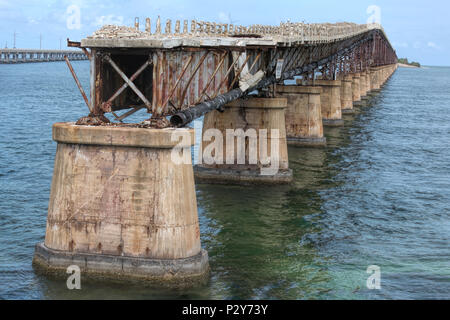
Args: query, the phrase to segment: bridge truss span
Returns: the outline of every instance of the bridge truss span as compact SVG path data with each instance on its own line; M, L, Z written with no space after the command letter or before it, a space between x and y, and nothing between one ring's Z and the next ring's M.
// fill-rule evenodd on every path
M279 26L269 26L255 25L248 27L197 21L191 21L190 29L187 21L176 21L174 28L170 20L166 21L164 33L158 18L154 33L151 29L150 19L146 19L145 31L140 30L138 20L134 27L105 26L78 44L85 51L90 50L91 70L91 86L90 99L87 103L90 111L90 117L83 119L87 124L95 117L95 123L105 121L104 113L112 113L117 121L121 122L127 117L139 110L146 109L151 116L146 123L155 127L183 126L210 111L221 108L227 103L258 90L259 95L270 95L269 86L297 77L314 80L318 74L324 79L336 79L350 73L363 72L369 68L396 63L397 57L382 27L378 24L360 25L349 23L324 24L283 23ZM118 110L127 110L119 116Z

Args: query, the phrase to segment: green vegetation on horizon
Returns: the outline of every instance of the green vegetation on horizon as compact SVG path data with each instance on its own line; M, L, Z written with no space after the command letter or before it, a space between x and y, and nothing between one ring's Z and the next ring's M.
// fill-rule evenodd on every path
M413 66L417 67L421 67L421 64L417 62L409 62L407 58L399 58L398 61L398 63L400 63Z

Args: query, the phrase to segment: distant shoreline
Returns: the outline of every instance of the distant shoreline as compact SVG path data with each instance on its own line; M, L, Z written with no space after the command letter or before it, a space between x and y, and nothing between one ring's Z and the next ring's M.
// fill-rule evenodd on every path
M399 67L410 68L421 68L419 67L407 64L399 63L398 64Z

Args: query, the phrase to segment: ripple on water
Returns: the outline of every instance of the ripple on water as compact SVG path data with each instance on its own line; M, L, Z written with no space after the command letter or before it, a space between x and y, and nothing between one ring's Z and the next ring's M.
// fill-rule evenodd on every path
M56 145L51 141L51 123L63 121L73 121L86 114L86 108L64 63L0 65L2 107L8 119L0 128L0 180L2 195L0 206L0 298L51 299L110 298L114 299L139 298L209 299L234 298L250 299L369 298L381 299L390 298L411 299L450 298L450 244L449 199L450 147L448 141L450 130L450 68L399 69L382 91L355 115L347 118L345 128L326 129L329 146L323 149L303 149L289 148L290 167L294 169L294 181L291 186L273 187L196 186L203 246L209 251L212 272L210 282L206 287L184 291L156 290L140 286L98 282L83 283L83 292L67 291L64 281L45 278L35 274L31 266L34 244L44 239L46 216ZM380 266L382 274L382 291L372 291L365 289L367 267L373 264ZM87 62L73 62L84 87L88 88L89 67ZM143 119L144 112L138 112L131 120ZM201 129L201 121L192 124L197 129ZM194 159L199 150L194 146Z

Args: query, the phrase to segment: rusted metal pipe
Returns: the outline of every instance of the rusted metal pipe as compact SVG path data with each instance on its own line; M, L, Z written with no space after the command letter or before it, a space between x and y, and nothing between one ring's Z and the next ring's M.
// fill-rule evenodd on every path
M233 62L229 67L229 68L226 73L218 87L216 89L214 94L214 98L217 97L218 93L225 82L226 81L227 81L229 76L231 72L234 67L234 66L238 61L241 55L240 53L239 55Z
M67 56L65 54L64 58L73 77L76 83L85 102L91 113L93 112L92 108L88 99L76 74Z

